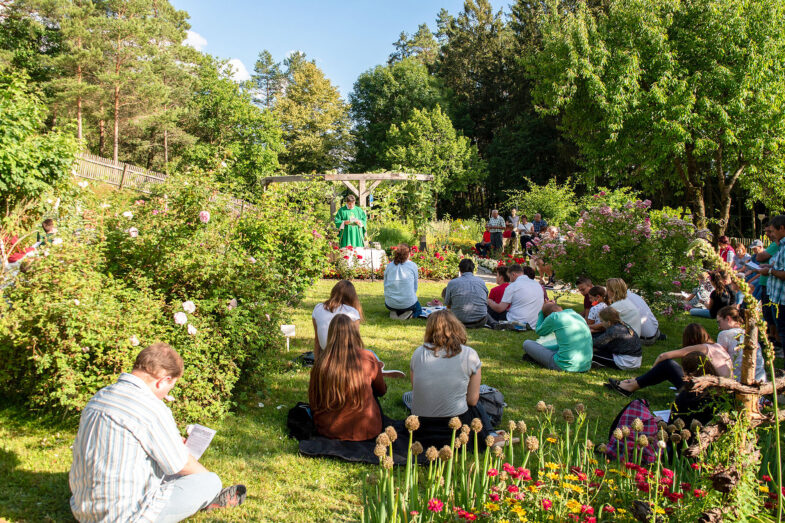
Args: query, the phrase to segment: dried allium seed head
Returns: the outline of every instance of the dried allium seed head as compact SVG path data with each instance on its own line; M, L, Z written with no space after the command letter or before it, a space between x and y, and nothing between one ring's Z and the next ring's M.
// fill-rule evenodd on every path
M508 478L508 473L505 471L501 471L499 474L499 480L502 482L506 481ZM494 447L497 448L501 448L499 447Z
M574 423L575 419L574 415L571 409L564 409L562 412L563 419L569 424Z
M415 415L409 415L405 421L405 425L408 430L412 432L418 430L420 426L419 418Z
M456 438L453 444L454 448L456 451L459 450L463 443L462 442L460 438Z
M632 423L631 426L632 430L636 432L642 432L644 428L644 426L643 421L639 418L635 418Z
M381 458L386 455L387 447L383 445L377 444L374 448L373 452L375 456Z
M681 436L683 440L688 441L691 437L692 436L691 432L687 429L686 428L681 430Z
M390 456L385 456L382 462L383 467L387 470L391 470L393 467L394 461L393 463L393 458Z
M548 404L546 408L547 413L551 415L555 412L555 408L554 405L550 404Z
M469 436L467 433L461 432L461 433L457 439L460 440L463 445L466 445L469 441Z
M482 423L479 418L473 418L471 422L471 429L475 432L479 433L482 429L483 427Z
M642 448L648 446L649 444L648 438L644 435L642 434L638 436L637 441L638 446Z
M594 448L594 444L592 440L588 439L587 438L586 445L587 450L591 450Z
M657 434L657 440L660 441L665 441L669 438L667 431L665 430L659 430Z
M544 413L547 409L547 407L544 401L540 400L536 405L536 408L537 412Z
M599 453L606 454L608 449L607 445L603 443L604 444L600 444L597 449Z
M439 452L439 458L443 461L449 461L452 457L453 453L449 446L445 445L446 446L443 446Z
M659 430L667 430L667 423L661 420L658 420L657 422L657 426Z
M436 460L439 456L439 452L438 451L434 446L429 446L425 453L426 459L431 462Z
M454 417L449 420L448 426L451 430L455 431L459 430L461 426L461 422L459 418L458 417Z
M389 437L390 442L394 442L397 438L397 432L392 426L388 426L385 430L385 434Z
M377 445L389 446L391 442L385 431L377 436L376 441Z
M667 427L667 429L668 433L672 434L674 432L678 430L675 424L669 424Z
M515 421L511 420L509 420L508 424L508 428L510 433L514 433L517 427L517 425Z
M415 441L412 445L411 450L413 455L416 456L420 455L423 451L423 447L421 443L417 441Z
M525 441L525 443L526 447L529 452L534 452L538 450L539 446L539 441L537 437L535 436L528 436Z
M495 442L495 438L494 437L489 435L485 439L485 443L486 447L491 447L493 446Z
M527 430L527 426L525 422L523 420L519 420L517 423L517 429L520 433L521 434L525 434Z
M698 434L703 426L701 422L696 419L693 419L691 425L690 424L690 429L693 434Z
M578 403L577 405L576 403L575 409L576 413L581 414L583 414L585 411L585 407L583 403Z
M677 418L674 423L678 430L681 430L685 428L685 423L682 418Z
M624 437L625 438L629 436L631 431L629 426L623 426L622 428L621 426L622 433Z
M682 440L681 436L679 432L675 432L670 436L670 441L674 444L679 444Z
M503 450L501 446L494 446L493 448L492 446L494 457L498 458L502 456L503 452Z
M461 432L464 433L469 434L469 433L471 430L469 426L470 425L464 424L461 427Z
M619 429L618 426L613 432L613 437L617 440L622 440L624 437L623 432L620 427Z

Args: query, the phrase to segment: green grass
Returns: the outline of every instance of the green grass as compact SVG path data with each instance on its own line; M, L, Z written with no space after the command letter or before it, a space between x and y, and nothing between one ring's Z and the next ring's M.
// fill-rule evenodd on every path
M248 486L249 496L242 508L198 516L193 521L350 521L359 519L361 486L371 467L298 456L296 443L286 437L286 413L298 401L307 401L309 370L287 364L298 354L312 348L313 338L310 314L316 303L324 300L335 281L320 281L310 290L301 305L292 311L297 331L290 353L277 354L266 379L266 388L238 406L235 412L219 422L207 423L219 431L201 462L220 475L225 484L241 482ZM71 521L67 476L71 459L70 447L75 433L77 420L51 421L17 407L0 407L0 477L4 482L0 495L0 521ZM596 442L606 439L609 424L628 400L601 387L609 376L634 375L618 371L593 371L578 375L549 371L521 361L523 341L535 334L483 329L469 331L469 345L477 350L483 362L483 382L502 391L508 404L504 419L532 419L537 400L553 403L558 410L583 402L597 427ZM382 282L356 282L367 319L360 329L367 347L374 350L389 368L408 370L410 355L423 339L425 321L413 320L403 323L389 319L384 303ZM669 339L644 349L644 368L648 368L659 353L679 346L682 328L694 319L684 315L660 324ZM397 419L406 416L400 395L409 388L408 380L388 380L388 393L381 401L386 414ZM648 398L653 409L665 409L674 394L664 384L638 395ZM426 282L420 284L420 298L423 303L439 296L445 283ZM580 308L578 294L560 298L560 303ZM701 319L712 334L717 331L715 322Z

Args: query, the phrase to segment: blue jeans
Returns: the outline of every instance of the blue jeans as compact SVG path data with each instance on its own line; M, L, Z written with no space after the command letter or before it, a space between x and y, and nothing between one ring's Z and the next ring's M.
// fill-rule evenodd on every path
M413 305L407 308L403 309L398 309L391 307L385 303L385 306L388 310L393 311L400 315L401 314L407 311L412 311L412 318L419 318L422 314L422 307L418 300Z
M524 352L539 364L544 367L551 370L562 371L562 369L558 366L554 360L557 351L549 349L533 340L524 340L523 347Z
M158 516L157 523L176 523L189 517L204 508L216 498L222 489L221 479L214 473L199 473L185 476L181 476L163 483L172 489L171 497Z
M692 308L694 309L690 309L689 314L692 316L707 318L711 318L711 314L709 310L708 309Z

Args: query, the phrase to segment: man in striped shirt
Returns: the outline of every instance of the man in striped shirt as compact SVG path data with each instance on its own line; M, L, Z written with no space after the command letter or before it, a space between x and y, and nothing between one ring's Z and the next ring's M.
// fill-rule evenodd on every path
M503 233L506 227L506 221L499 215L498 210L493 209L491 217L488 221L487 226L491 233L491 239L492 249L500 251L503 246Z
M242 485L235 485L222 490L221 480L198 462L188 451L174 421L171 411L162 401L169 393L183 373L183 359L166 343L155 343L140 352L131 373L122 373L116 383L102 389L88 402L81 415L79 429L73 447L73 463L68 477L72 496L70 502L73 516L82 523L115 522L175 522L183 520L198 511L238 505L244 501L246 488Z

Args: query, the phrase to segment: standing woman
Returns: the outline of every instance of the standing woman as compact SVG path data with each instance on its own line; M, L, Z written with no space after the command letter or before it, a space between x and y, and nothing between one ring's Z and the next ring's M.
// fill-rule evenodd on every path
M438 310L428 317L423 344L414 351L410 365L410 375L412 386L412 397L411 412L419 417L420 427L415 434L415 439L421 442L424 447L450 445L452 431L448 425L452 417L458 418L462 424L470 425L474 418L480 419L483 426L478 436L483 448L486 435L496 435L485 411L478 406L481 380L481 364L478 354L473 348L466 346L467 336L465 326L448 310Z
M411 317L418 318L422 312L422 308L417 298L418 280L418 266L413 262L409 260L410 249L406 244L399 244L393 252L393 261L389 263L385 270L384 277L384 289L385 305L390 311L390 317L394 319L407 319Z
M382 376L381 363L372 352L365 349L356 323L347 315L337 314L330 323L327 345L317 354L311 373L309 387L309 402L318 434L328 438L349 441L364 441L376 437L382 430L382 413L379 404L375 398L386 394L386 385Z
M314 358L318 356L320 350L326 346L328 338L328 329L331 322L334 317L341 314L346 315L358 325L363 316L362 307L353 284L347 280L341 280L332 287L330 296L325 302L317 304L312 312L312 320L315 334L314 343Z
M632 301L627 298L628 287L622 278L611 278L606 281L606 300L609 306L617 310L622 321L631 327L639 337L640 336L642 323L639 309Z

